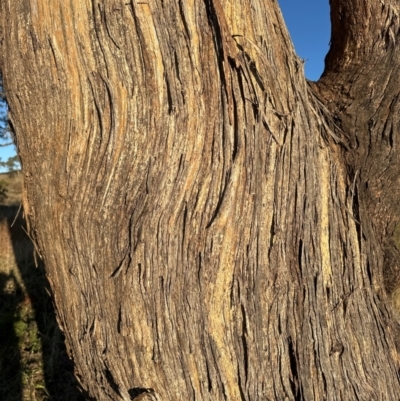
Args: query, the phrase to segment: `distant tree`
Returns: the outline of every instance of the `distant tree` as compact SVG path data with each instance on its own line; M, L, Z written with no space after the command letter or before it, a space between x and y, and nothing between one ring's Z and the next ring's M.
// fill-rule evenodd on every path
M5 96L4 91L2 77L0 73L0 147L10 146L14 146L14 137L10 125L8 118L8 107ZM0 160L0 168L5 168L9 172L14 172L20 169L19 157L16 155L11 157L4 161Z
M20 170L20 164L19 157L16 155L9 158L5 161L4 162L0 160L0 167L2 167L6 169L9 173L14 173Z
M0 142L0 146L8 146L13 144L13 138L10 126L8 120L8 109L4 93L3 82L1 74L0 77L0 141L5 141L5 143Z
M7 121L7 106L3 89L2 78L0 74L0 147L13 145L13 141L11 139L11 130L9 129L9 125ZM7 196L7 192L8 190L5 182L0 179L0 203L3 203ZM0 168L4 168L8 171L10 171L10 167L15 165L14 164L10 157L8 160L4 161L0 160ZM5 141L5 143L1 142ZM18 156L17 159L18 162Z

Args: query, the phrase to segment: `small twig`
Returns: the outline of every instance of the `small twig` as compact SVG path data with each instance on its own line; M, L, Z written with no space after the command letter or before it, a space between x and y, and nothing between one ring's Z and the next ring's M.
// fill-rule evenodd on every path
M21 211L22 206L22 202L20 202L18 210L13 221L11 225L11 227L13 227L15 222L16 222L17 219L20 211Z
M22 225L23 232L24 231L31 241L34 246L35 251L34 254L34 258L35 266L37 269L38 265L36 255L39 255L39 258L42 259L41 253L40 252L35 242L31 236L29 234Z

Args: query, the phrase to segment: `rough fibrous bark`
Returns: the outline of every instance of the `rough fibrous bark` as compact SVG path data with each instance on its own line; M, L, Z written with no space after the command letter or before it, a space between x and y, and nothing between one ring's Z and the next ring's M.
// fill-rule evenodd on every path
M267 0L108 1L104 0L5 0L0 3L1 68L25 179L24 208L39 255L43 258L54 295L59 320L82 387L96 400L158 399L165 400L398 400L400 392L395 334L397 317L390 300L397 288L399 169L398 154L399 72L399 9L396 1L331 0L332 44L322 79L316 83L306 82L302 61L295 54L276 1Z

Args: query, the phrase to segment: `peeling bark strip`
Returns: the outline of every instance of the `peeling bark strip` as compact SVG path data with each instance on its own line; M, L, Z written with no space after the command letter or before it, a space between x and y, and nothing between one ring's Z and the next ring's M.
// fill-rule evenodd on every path
M25 178L24 207L36 245L43 258L54 295L58 316L79 380L90 397L97 400L247 400L399 400L400 392L395 334L398 327L390 299L399 293L399 170L398 146L399 116L399 9L396 1L332 0L333 37L324 75L318 84L305 81L302 63L295 54L275 0L211 0L159 1L79 0L61 1L34 0L0 1L0 62Z

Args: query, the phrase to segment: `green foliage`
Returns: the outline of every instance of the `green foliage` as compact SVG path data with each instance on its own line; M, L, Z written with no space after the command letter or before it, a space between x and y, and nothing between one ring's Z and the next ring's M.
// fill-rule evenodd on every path
M8 109L5 97L3 83L1 75L0 77L0 140L13 143L12 142L13 140L12 133L8 120Z
M4 92L3 83L1 75L0 76L0 147L9 146L14 145L14 137L9 123L8 116L8 108ZM10 172L15 171L20 169L20 166L18 156L14 156L5 161L0 161L0 170L5 169ZM3 188L0 187L0 194Z
M9 172L15 172L19 170L20 170L20 164L19 159L17 155L16 155L12 157L11 157L7 160L3 162L3 161L0 160L0 168L4 168Z

